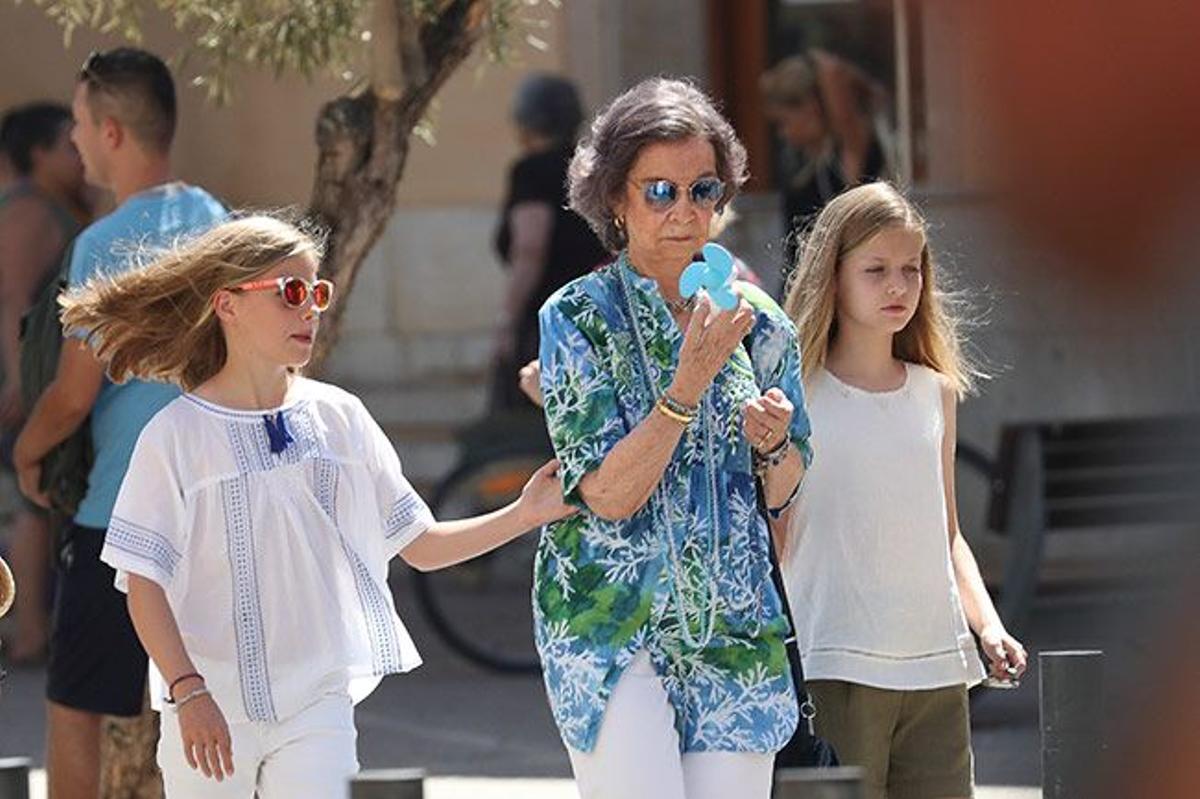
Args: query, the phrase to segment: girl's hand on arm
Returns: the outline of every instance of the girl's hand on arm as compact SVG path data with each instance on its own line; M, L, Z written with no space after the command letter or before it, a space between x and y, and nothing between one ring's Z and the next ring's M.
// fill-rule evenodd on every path
M556 459L552 459L537 470L525 485L518 501L518 506L524 524L530 529L535 529L578 512L577 508L564 502L562 496L562 487L558 472L559 463Z
M519 379L519 387L535 406L542 407L543 403L540 382L541 373L539 361L534 359L520 368L518 375Z
M435 570L456 564L488 552L538 527L576 512L575 508L563 502L561 485L558 475L558 461L552 460L545 464L529 479L518 500L496 511L464 519L435 522L401 551L401 557L411 566L423 571Z

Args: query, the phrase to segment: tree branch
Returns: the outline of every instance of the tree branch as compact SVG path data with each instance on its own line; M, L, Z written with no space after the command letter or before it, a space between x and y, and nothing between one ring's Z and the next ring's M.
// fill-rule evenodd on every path
M404 89L395 102L378 96L373 88L363 96L342 98L325 106L318 121L319 158L310 211L329 227L330 237L321 273L337 281L339 296L348 297L361 265L391 218L408 153L411 132L445 82L469 55L482 36L490 0L448 0L435 18L414 28L425 70L422 81L416 83L413 72L404 72ZM323 317L322 330L308 372L318 373L326 356L333 349L345 303L335 303ZM406 38L398 27L399 40ZM379 0L384 3L404 0Z

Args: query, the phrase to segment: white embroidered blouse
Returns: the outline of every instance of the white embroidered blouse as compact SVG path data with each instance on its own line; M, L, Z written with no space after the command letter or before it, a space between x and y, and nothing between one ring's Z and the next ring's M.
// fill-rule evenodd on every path
M421 660L395 609L387 581L388 561L432 524L432 514L404 476L395 449L358 398L329 384L298 378L285 406L267 411L233 411L186 393L166 406L143 429L119 493L101 557L117 570L117 587L125 591L129 572L162 585L190 656L229 722L285 720L324 693L348 691L356 702L370 694L383 675L415 669ZM151 662L151 703L159 710L167 688ZM279 452L280 435L269 436L267 418L275 425L281 413L290 440Z

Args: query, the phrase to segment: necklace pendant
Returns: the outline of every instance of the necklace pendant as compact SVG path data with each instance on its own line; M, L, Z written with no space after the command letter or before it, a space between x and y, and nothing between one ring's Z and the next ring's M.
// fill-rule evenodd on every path
M664 297L664 300L669 310L673 313L682 313L690 311L695 305L695 296L678 300L671 300Z

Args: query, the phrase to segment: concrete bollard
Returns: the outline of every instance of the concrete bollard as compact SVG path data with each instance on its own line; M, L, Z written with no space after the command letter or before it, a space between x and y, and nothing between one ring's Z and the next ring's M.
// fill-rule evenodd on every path
M848 767L822 768L789 768L776 770L774 780L773 799L862 799L865 795L862 784L863 774L861 767Z
M350 799L424 799L424 780L427 773L422 769L380 769L362 771L351 780Z
M21 757L19 758L6 758L0 759L0 799L29 799L30 795L29 775L30 767L30 759Z
M1100 650L1039 652L1039 691L1043 797L1047 799L1082 799L1092 794L1095 769L1104 748L1103 654Z

